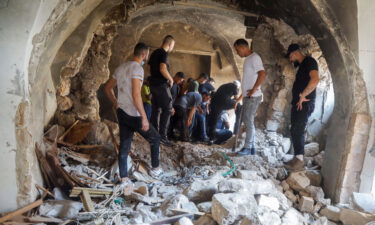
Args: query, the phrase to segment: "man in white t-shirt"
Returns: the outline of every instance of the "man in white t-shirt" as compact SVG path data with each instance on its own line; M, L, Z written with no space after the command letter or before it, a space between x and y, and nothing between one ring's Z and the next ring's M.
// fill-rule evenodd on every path
M238 55L245 58L243 68L243 76L241 84L242 91L242 95L237 99L237 102L243 100L242 117L244 123L246 127L246 137L244 147L236 154L241 155L255 155L255 129L254 120L258 106L262 102L263 96L261 89L261 84L265 81L266 75L262 61L259 55L251 50L248 43L245 39L239 39L234 42L234 47Z
M147 59L149 52L149 47L142 43L138 43L134 49L134 56L132 61L125 62L118 67L113 75L107 82L105 86L105 92L107 96L111 101L116 109L120 131L120 141L119 164L119 168L121 181L124 185L131 183L128 177L127 158L129 153L134 132L138 132L150 143L152 167L150 174L155 177L159 176L162 171L159 166L159 155L160 135L153 126L149 124L143 105L141 94L141 88L144 77L143 62ZM117 99L113 90L117 85L118 97Z

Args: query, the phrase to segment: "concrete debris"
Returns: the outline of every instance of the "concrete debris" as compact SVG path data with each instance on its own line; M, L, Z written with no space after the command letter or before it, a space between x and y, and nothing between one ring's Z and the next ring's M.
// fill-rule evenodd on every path
M375 214L375 199L373 195L368 193L361 193L353 192L351 198L351 203L353 208L357 210L361 211L365 213Z
M193 182L188 188L184 190L183 194L185 194L191 201L198 202L210 201L215 193L217 193L218 189L218 184L220 181L222 179L216 176L212 178L207 180L198 180Z
M305 174L305 172L294 172L290 174L286 181L293 190L297 191L301 191L305 190L306 187L310 185L310 181L308 177Z
M319 214L326 217L330 220L335 222L339 222L340 220L340 208L333 206L330 205L320 210Z
M306 175L309 179L310 180L310 184L314 186L320 186L322 181L322 177L320 173L318 172L320 171L314 170L309 170L305 173Z
M263 180L255 181L243 180L235 178L230 178L219 182L218 187L218 191L224 193L242 192L248 192L254 194L268 194L272 192L275 188L273 183L269 180Z
M207 215L202 215L204 216L201 216L198 220L194 221L194 225L217 225L217 223L212 217Z
M319 152L320 151L319 148L319 144L315 142L311 142L313 143L306 144L304 148L305 150L305 156L308 157L312 157L316 156Z
M49 217L55 217L63 219L73 219L77 217L79 212L83 207L83 203L69 200L56 200L54 201L47 201L42 204L39 208L39 215Z
M274 197L269 197L265 195L260 195L256 197L256 199L259 207L260 206L264 206L270 208L272 210L277 211L279 209L280 205L278 199Z
M240 179L251 180L262 180L262 178L258 175L257 171L245 170L239 170L237 171L237 175L236 177Z
M291 202L296 203L298 198L297 198L296 194L295 196L291 190L289 190L284 193L284 194Z
M294 208L290 208L284 215L282 218L282 225L303 225L307 224L307 222L305 218L295 209Z
M364 213L354 210L342 208L340 212L340 221L345 225L367 225L367 223L375 221L375 216L374 214L370 214Z
M173 209L182 209L189 212L200 212L194 203L189 201L189 200L186 196L182 194L179 194L169 199L162 203L162 204L160 207L164 214L164 215L168 216L172 216L176 213L171 210Z
M201 202L203 203L199 203L197 206L197 208L200 210L198 211L204 212L209 214L211 213L212 203L213 202Z
M174 224L177 225L194 225L192 221L188 218L187 217L183 217L176 223Z
M307 212L309 213L313 212L314 208L314 202L313 198L309 197L301 196L301 198L299 200L299 210L303 212Z

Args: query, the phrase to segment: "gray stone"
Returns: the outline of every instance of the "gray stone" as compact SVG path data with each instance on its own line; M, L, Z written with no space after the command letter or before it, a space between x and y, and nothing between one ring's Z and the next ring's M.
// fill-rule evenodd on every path
M372 194L364 193L360 193L354 192L352 193L351 202L352 204L354 209L367 213L374 214L375 212L375 199L373 195Z
M160 198L156 197L152 197L146 196L136 192L133 192L129 194L131 195L126 196L134 200L145 203L149 205L150 205L163 202L164 200Z
M305 156L310 157L312 157L318 154L320 150L319 149L319 144L315 142L311 142L313 143L306 144L304 148L305 150Z
M314 186L319 186L321 185L322 177L319 171L315 170L309 170L305 172L306 176L310 179L310 184Z
M322 166L323 164L325 152L323 151L318 154L319 155L314 156L314 163L317 165Z
M247 170L239 170L237 171L237 175L236 177L240 179L253 180L262 180L262 178L258 175L257 171Z
M305 172L294 172L290 174L286 181L293 190L299 191L303 191L306 187L310 185L310 181L308 177L305 174Z
M218 189L218 183L221 179L215 176L216 177L206 180L197 180L190 184L190 186L183 191L183 194L187 196L191 201L198 202L210 201L215 193L217 193Z
M79 212L83 207L83 203L69 200L54 200L52 201L46 201L40 206L39 207L39 215L42 216L51 217L55 217L63 219L73 219L77 217Z
M179 219L179 221L174 224L176 225L194 225L193 223L190 219L186 217L181 217L183 218Z
M289 190L284 193L284 194L291 202L296 203L297 199L297 196L293 194L293 192Z
M289 152L291 146L291 142L290 138L283 137L285 138L282 139L282 143L281 143L283 150L285 154Z
M221 193L230 193L244 191L248 191L249 193L256 194L268 194L272 192L275 188L273 183L269 180L262 180L256 181L244 180L235 178L231 178L231 179L224 180L219 183L218 187L218 191Z
M222 225L228 225L232 224L237 221L242 217L246 216L247 214L256 210L257 206L256 200L252 195L243 193L220 193L214 195L212 201L212 215L215 221Z
M329 205L324 208L320 210L319 214L326 217L330 220L332 221L339 222L340 220L340 213L341 209L337 207Z
M320 217L320 218L312 223L312 225L328 225L328 219L325 217Z
M296 209L292 208L290 208L284 215L282 218L282 225L299 225L306 224L306 220Z
M264 206L270 208L272 210L276 211L278 210L280 205L278 199L274 197L269 197L265 195L260 195L256 197L256 199L259 207L260 206Z
M171 196L175 195L181 192L181 191L178 187L174 186L162 186L158 188L157 191L163 198L167 198Z
M284 179L281 183L281 185L284 191L286 191L290 189L290 187L286 181Z
M161 206L160 207L162 211L165 216L171 216L175 215L175 212L172 211L172 209L182 209L186 211L193 212L197 212L199 211L195 204L194 203L189 201L189 200L186 196L182 194L179 194L163 202Z
M324 198L324 194L325 196L323 189L321 187L311 186L311 185L307 187L306 190L315 201L319 202L324 203L326 202Z
M314 208L314 202L313 198L309 197L301 196L301 198L299 200L299 210L302 212L306 212L310 213L313 212Z
M207 213L211 213L212 203L213 202L203 202L198 204L197 205L197 209L198 207L199 211Z
M277 131L277 130L280 125L280 123L278 121L274 120L268 120L266 124L266 127L267 131Z

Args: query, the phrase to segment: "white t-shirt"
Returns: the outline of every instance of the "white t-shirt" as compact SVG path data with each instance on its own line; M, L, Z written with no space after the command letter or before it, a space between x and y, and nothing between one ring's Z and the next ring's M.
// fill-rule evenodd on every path
M253 52L253 53L246 57L244 62L243 71L243 76L241 84L242 88L242 93L244 97L247 96L247 91L252 89L258 77L258 72L262 70L264 70L263 64L261 58L257 53ZM260 86L259 89L251 96L255 97L262 96L262 92Z
M113 76L113 78L117 80L118 100L118 104L121 109L131 116L140 116L140 115L133 102L132 91L132 78L138 79L142 81L140 85L142 85L144 76L144 71L141 65L137 62L133 61L129 61L122 64L117 68Z

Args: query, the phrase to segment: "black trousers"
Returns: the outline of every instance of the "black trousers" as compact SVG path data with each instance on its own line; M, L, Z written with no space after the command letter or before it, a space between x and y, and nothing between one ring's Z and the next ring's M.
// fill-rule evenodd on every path
M305 132L309 116L311 115L314 110L314 104L310 103L303 103L302 111L298 111L296 105L293 105L291 111L291 137L295 155L303 155L304 153L305 137Z
M154 127L151 124L148 131L142 131L142 126L141 117L134 117L127 114L120 108L117 111L118 118L120 131L120 141L119 163L120 177L122 178L128 176L128 169L127 162L128 154L130 150L134 132L138 132L140 134L149 142L151 150L151 164L154 168L159 166L159 156L160 136Z
M150 90L152 95L152 105L151 122L154 127L158 131L162 138L166 138L171 115L172 105L172 97L169 85L167 84L160 84L162 85L150 86Z
M175 111L175 114L172 116L171 121L169 132L170 135L173 136L173 129L175 129L179 130L180 138L184 139L188 138L189 135L187 134L189 133L185 123L187 119L187 109L184 108L180 106L176 106L174 107Z
M208 119L209 137L212 139L216 138L216 126L221 113L222 113L223 110L226 110L233 109L235 104L235 100L231 99L228 99L224 101L212 101L211 105L210 112Z

